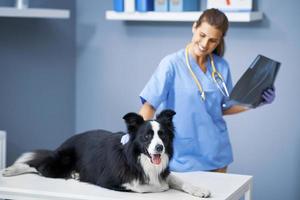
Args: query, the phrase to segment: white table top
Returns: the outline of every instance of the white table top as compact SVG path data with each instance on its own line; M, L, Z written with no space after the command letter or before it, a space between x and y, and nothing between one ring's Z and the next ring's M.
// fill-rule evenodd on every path
M120 200L124 199L129 200L159 200L166 199L179 200L200 199L176 190L169 190L165 192L157 193L146 193L142 194L126 192L119 192L110 190L93 185L72 180L56 179L46 178L33 174L28 174L12 177L4 177L0 174L0 199L2 198L20 200L99 200ZM238 199L251 187L252 181L252 176L229 174L206 172L190 172L188 173L173 173L177 176L190 183L208 188L211 192L213 197L208 200L225 200Z

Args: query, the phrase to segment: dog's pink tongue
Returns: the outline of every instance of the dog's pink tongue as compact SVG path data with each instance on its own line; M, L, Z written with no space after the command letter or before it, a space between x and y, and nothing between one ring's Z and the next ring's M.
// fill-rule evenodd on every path
M158 165L160 164L161 160L160 154L155 154L153 155L152 156L152 163Z

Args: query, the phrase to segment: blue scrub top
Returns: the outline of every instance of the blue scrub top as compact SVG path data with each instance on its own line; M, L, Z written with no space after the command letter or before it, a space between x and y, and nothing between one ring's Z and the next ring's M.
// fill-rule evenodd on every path
M153 106L156 110L169 109L175 110L176 114L173 119L175 128L174 149L174 153L173 158L170 162L170 169L173 171L184 172L188 171L211 170L221 168L230 164L233 160L231 144L230 143L226 124L223 118L222 111L229 108L226 104L227 100L217 88L211 75L212 70L209 58L206 63L207 69L206 74L202 71L193 57L189 55L190 66L201 84L206 96L205 102L201 99L201 95L196 84L189 71L185 59L185 48L177 52L167 56L163 59L154 73L144 88L140 95L142 102L146 101ZM222 58L216 55L213 55L215 65L217 70L223 77L230 94L232 88L232 81L228 63Z

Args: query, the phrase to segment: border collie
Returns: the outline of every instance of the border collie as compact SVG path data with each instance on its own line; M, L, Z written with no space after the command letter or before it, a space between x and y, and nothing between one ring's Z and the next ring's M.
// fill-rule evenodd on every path
M74 178L74 173L80 181L86 182L110 189L121 191L130 191L142 193L151 192L159 192L167 190L171 188L183 191L192 195L200 197L210 197L210 192L206 189L197 187L182 181L170 173L168 166L169 161L172 157L173 153L173 146L174 128L172 120L175 112L171 110L165 110L156 116L156 120L149 120L145 121L141 116L135 113L128 113L123 118L127 126L127 131L130 136L129 141L123 145L120 138L127 133L122 132L114 133L103 130L95 130L76 135L70 138L54 151L46 150L38 150L28 153L24 153L21 157L16 160L14 164L3 171L3 176L13 176L28 173L37 173L45 177L58 178Z

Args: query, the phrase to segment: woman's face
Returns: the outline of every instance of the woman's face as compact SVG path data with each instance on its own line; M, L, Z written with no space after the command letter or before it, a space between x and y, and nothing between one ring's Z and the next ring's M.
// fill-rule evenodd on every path
M193 27L192 47L192 53L196 56L205 56L213 52L220 42L223 36L223 33L219 30L213 26L206 22L202 22L201 25L196 28L195 23Z

